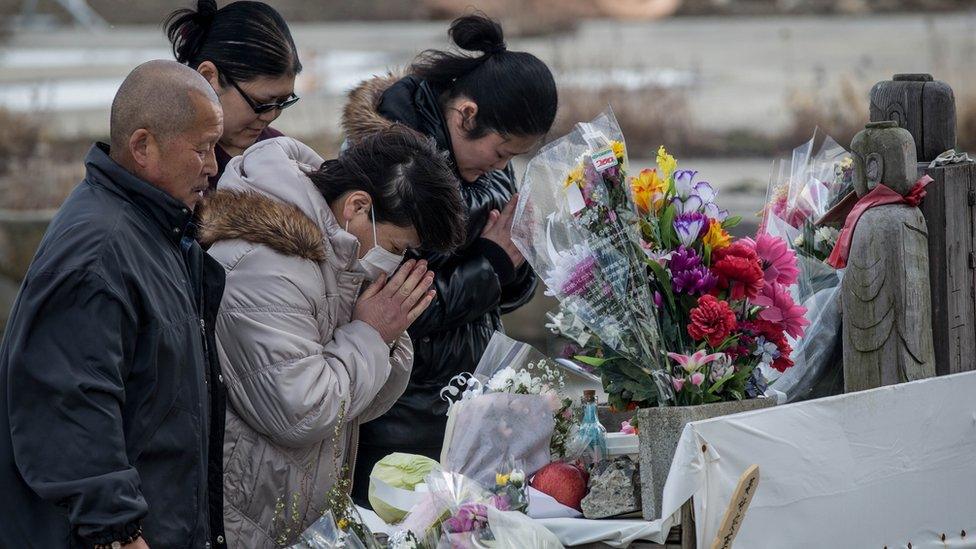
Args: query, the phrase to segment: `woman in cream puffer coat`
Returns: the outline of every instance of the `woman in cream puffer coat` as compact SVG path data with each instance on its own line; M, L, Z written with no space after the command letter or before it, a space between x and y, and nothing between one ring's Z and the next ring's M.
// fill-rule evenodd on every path
M358 425L384 414L402 393L409 378L413 353L410 338L404 331L393 343L385 341L377 329L361 320L353 320L354 308L368 277L359 260L367 247L379 246L392 226L370 211L381 234L364 242L343 228L325 195L307 174L324 168L322 158L296 140L284 137L258 143L230 162L201 218L201 240L227 271L227 282L216 326L218 353L228 394L224 456L224 509L227 540L229 547L272 547L290 544L327 509L328 493L345 466L353 467L358 441ZM412 247L422 244L449 248L464 236L457 182L443 158L422 137L403 134L395 142L405 144L410 165L427 165L427 172L418 174L438 197L417 197L441 210L430 222L441 235L437 243L418 241L425 232L418 227ZM386 172L403 177L403 170L391 165ZM431 212L413 212L415 220ZM375 160L395 164L395 157ZM443 237L445 227L455 235ZM408 209L410 201L396 203Z

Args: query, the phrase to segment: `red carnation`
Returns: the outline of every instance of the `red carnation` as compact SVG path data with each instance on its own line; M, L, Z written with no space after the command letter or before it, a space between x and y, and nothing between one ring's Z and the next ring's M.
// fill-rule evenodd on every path
M775 359L772 364L772 367L782 373L795 365L791 358L792 349L788 344L784 344L779 350L781 355Z
M764 284L764 275L761 261L754 248L744 241L739 241L726 248L713 251L711 269L718 277L717 289L725 290L730 289L730 299L754 298L762 291Z
M691 322L687 327L689 335L696 340L706 339L713 348L718 347L726 339L737 324L735 315L728 303L720 300L711 295L704 295L698 301L698 306L690 311Z

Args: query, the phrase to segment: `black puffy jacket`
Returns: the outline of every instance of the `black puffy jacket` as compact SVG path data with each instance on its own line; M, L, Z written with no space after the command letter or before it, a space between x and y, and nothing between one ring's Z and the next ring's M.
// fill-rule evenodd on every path
M462 195L467 207L468 233L464 245L453 254L422 254L436 274L435 287L437 297L430 307L409 329L415 348L415 359L410 382L404 394L386 415L362 426L356 492L361 495L373 463L387 453L398 451L438 456L443 442L447 405L440 397L440 391L457 374L474 370L493 333L502 329L501 316L527 303L533 296L537 283L536 276L526 262L516 270L501 247L480 237L490 211L503 209L516 190L514 172L510 164L505 170L489 172L473 183L461 182ZM400 78L389 76L368 80L352 91L343 115L343 123L348 139L353 140L398 122L434 138L441 150L452 152L450 140L438 99L439 93L426 82L414 76Z
M201 250L192 237L191 212L173 197L124 170L108 156L106 145L93 147L86 160L87 175L53 219L29 269L11 313L0 355L0 547L87 548L128 537L141 526L150 547L183 548L223 547L222 462L224 395L212 331L224 284L224 269Z

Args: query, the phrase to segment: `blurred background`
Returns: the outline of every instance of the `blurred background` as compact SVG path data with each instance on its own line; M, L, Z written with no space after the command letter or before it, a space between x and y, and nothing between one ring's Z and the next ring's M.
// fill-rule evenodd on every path
M275 127L310 144L324 156L334 155L339 142L338 115L347 91L362 79L406 66L422 49L447 47L447 21L476 8L503 22L510 49L530 51L551 65L560 88L560 111L551 138L564 134L573 123L592 118L610 103L624 128L633 171L651 164L657 147L664 143L684 167L696 169L719 189L721 204L747 220L737 229L740 236L754 232L773 161L809 139L817 126L845 146L866 121L870 86L897 73L926 72L954 87L957 102L959 149L976 150L976 2L969 0L378 0L337 1L270 0L290 24L305 68L296 85L302 101L279 117ZM107 140L109 107L116 89L132 66L149 59L172 58L160 26L167 13L191 2L158 0L0 0L0 328L48 220L83 174L82 158L93 140ZM545 312L556 306L540 292L532 304L504 319L510 335L546 348Z

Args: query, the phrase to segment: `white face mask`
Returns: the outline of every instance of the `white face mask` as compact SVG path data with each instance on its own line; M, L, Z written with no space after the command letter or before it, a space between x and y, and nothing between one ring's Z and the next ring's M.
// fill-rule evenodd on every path
M377 238L375 218L372 208L370 210L374 241L374 245L359 261L360 268L366 273L369 280L376 280L383 272L389 276L394 273L403 260L404 256L393 253L381 247L377 243ZM348 233L348 220L345 226Z

